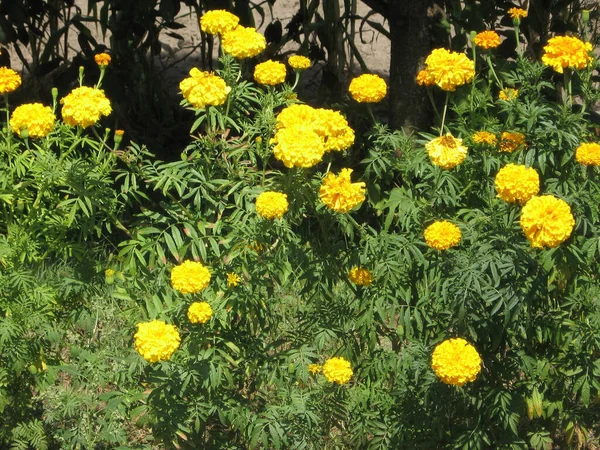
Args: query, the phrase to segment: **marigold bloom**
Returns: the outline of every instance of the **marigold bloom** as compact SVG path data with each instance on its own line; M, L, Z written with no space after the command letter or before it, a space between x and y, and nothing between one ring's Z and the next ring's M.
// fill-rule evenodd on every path
M423 86L431 86L436 84L435 79L435 78L428 70L424 69L420 71L419 71L416 77L416 81L418 85Z
M499 145L499 150L502 152L506 152L510 153L518 149L522 148L526 148L527 145L525 139L525 135L519 132L502 132L501 139Z
M584 165L591 166L600 166L600 144L594 143L583 143L575 150L575 159L580 163Z
M365 182L351 183L351 177L352 169L342 168L338 176L328 172L323 181L319 191L320 198L327 207L336 212L345 213L349 211L364 201Z
M172 268L171 275L171 283L173 288L177 291L183 294L190 294L197 293L205 289L209 284L211 277L210 271L202 263L188 260L179 265Z
M510 101L517 98L518 96L518 89L510 88L504 88L506 89L502 89L499 93L499 99L506 101Z
M256 210L261 216L269 220L282 217L287 212L289 205L287 198L287 195L279 192L266 191L259 195L256 200Z
M286 68L285 64L275 61L269 60L267 61L256 65L254 73L254 79L260 84L273 86L284 82L286 77Z
M179 86L182 93L186 100L195 108L201 109L207 106L218 106L224 104L231 89L222 78L210 72L203 72L196 68L192 68L189 73L190 77L181 81Z
M558 73L563 73L564 68L579 69L584 69L594 59L590 54L592 47L591 43L582 41L576 37L562 36L558 36L550 39L544 49L544 54L542 57L542 62L551 67Z
M461 239L461 232L458 226L448 221L442 220L444 221L437 221L427 227L424 232L424 237L427 244L430 248L442 251L458 245Z
M497 138L495 134L490 132L484 131L478 131L472 135L472 139L474 143L481 144L495 145L497 142Z
M529 13L525 10L520 8L515 7L508 9L508 13L512 19L517 19L526 18L528 14Z
M137 324L137 331L134 336L134 348L147 362L152 363L169 360L174 352L179 347L181 339L178 330L174 325L170 325L158 320L151 321Z
M314 374L312 375L322 373L324 367L318 364L310 364L309 366L308 364L308 369L309 373Z
M250 58L259 55L266 47L266 40L264 36L257 32L255 28L239 26L232 30L227 32L223 35L222 42L223 51L238 59Z
M348 277L352 283L361 286L367 286L371 285L373 281L373 277L370 271L362 267L354 266L349 272Z
M425 61L426 69L430 75L435 80L435 84L445 91L455 91L457 87L465 84L471 82L475 75L475 63L464 54L453 52L443 48L439 48L432 51Z
M432 361L431 366L437 377L444 383L457 386L461 386L468 382L474 381L481 370L481 357L475 348L462 338L452 338L444 341L436 346L432 355Z
M32 103L18 106L13 112L10 119L10 128L21 137L21 131L26 129L29 138L41 138L46 136L53 130L56 118L51 108L40 103Z
M111 60L111 56L107 53L98 53L100 54L96 54L94 58L97 65L100 66L106 66L110 64Z
M305 123L279 129L274 136L273 142L276 144L273 149L274 156L283 162L287 168L298 167L307 168L312 167L321 161L325 151L325 144L323 138L317 134L310 123Z
M293 104L283 109L276 117L276 129L287 128L298 125L304 125L309 124L317 120L318 116L317 109L305 104Z
M234 287L238 285L241 280L241 277L235 273L233 272L229 272L231 273L227 273L227 283L228 287Z
M347 149L354 143L355 137L355 132L349 125L347 121L339 111L319 108L315 110L316 115L313 124L313 128L316 133L323 138L325 152L334 151L341 151Z
M17 72L9 68L5 67L0 67L0 94L5 94L10 93L16 90L20 86L22 82L21 77Z
M102 116L107 116L111 114L112 110L110 102L106 97L103 90L83 86L74 89L59 102L63 105L61 112L64 122L71 126L80 126L85 128L98 122Z
M327 360L323 365L322 369L323 373L328 381L334 383L340 384L344 384L351 380L353 373L350 362L342 357L332 357Z
M309 68L311 64L310 59L304 56L298 55L293 55L288 58L288 63L293 69L298 70L304 70Z
M209 321L213 313L213 311L209 303L202 301L204 302L193 302L189 307L187 312L187 316L189 320L192 324L203 324Z
M489 30L478 33L473 40L474 44L479 47L483 49L493 49L499 46L501 42L500 37L496 32L491 30Z
M359 103L378 103L384 98L387 92L387 85L384 79L377 75L373 74L364 74L353 79L349 86L349 91L352 98Z
M115 129L115 135L120 136L122 137L125 133L125 131L121 129L117 129L116 131Z
M463 162L466 157L468 149L462 145L462 139L454 138L449 132L447 135L436 138L427 143L425 146L429 156L433 164L445 169L451 169Z
M533 196L523 207L520 219L520 224L523 231L533 248L541 248L547 247L552 248L556 247L569 238L575 225L575 221L570 207L566 202L551 195Z
M239 18L235 15L225 10L212 10L205 13L200 19L201 30L207 34L216 35L221 35L236 28L239 22Z
M539 193L540 187L540 179L538 173L532 168L528 168L523 165L517 165L510 163L503 167L497 174L495 178L495 187L499 198L509 203L513 203L518 202L522 204L526 203L530 198Z

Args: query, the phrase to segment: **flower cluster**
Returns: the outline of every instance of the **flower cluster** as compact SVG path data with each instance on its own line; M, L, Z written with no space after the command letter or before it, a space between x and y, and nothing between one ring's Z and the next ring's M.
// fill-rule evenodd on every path
M584 165L591 166L600 166L600 144L596 143L583 143L576 149L575 153L575 157L578 162Z
M181 340L178 330L174 325L170 325L158 320L151 321L137 324L137 331L134 336L134 348L148 363L155 363L159 361L166 361L170 359L172 355L179 347Z
M544 54L542 57L542 62L551 67L557 72L562 73L565 68L578 69L584 69L594 58L589 54L592 50L592 43L582 41L576 37L564 36L558 36L550 39L544 49Z
M436 346L433 353L431 366L437 377L444 383L457 386L461 386L468 382L474 381L481 370L481 357L475 348L462 338L452 338L445 341Z
M525 138L525 135L519 132L503 132L500 139L499 148L500 152L506 152L510 153L518 149L524 148L527 146Z
M254 78L258 83L271 86L283 83L286 77L286 68L285 64L275 61L269 60L267 61L256 65L254 73Z
M442 220L444 221L437 221L427 227L424 232L424 237L428 246L434 249L442 251L458 245L462 237L460 229L454 224L448 221Z
M326 360L322 367L322 372L330 383L344 384L349 382L353 374L350 362L342 357L333 357Z
M223 34L222 43L222 47L224 52L238 59L251 58L261 53L266 47L266 40L264 36L257 32L255 28L249 27L237 26L236 28Z
M40 103L32 103L18 106L13 112L10 119L10 126L14 132L21 136L23 130L27 130L27 136L33 138L41 138L46 136L53 130L56 118L51 108Z
M22 82L21 77L17 72L9 68L5 67L0 67L0 94L5 94L10 93L16 90L20 86Z
M449 133L445 136L441 136L430 141L425 146L432 163L444 169L451 169L463 162L466 157L468 148L462 145L462 139L455 138Z
M231 89L222 78L210 72L203 72L196 68L192 68L189 73L190 77L186 78L180 82L179 86L182 93L185 98L193 107L201 109L207 106L218 106L224 104Z
M540 179L538 173L532 168L528 168L523 165L516 165L511 163L503 167L497 174L495 178L495 187L499 198L507 202L512 203L518 202L522 204L526 203L530 198L538 194L540 189Z
M202 301L204 302L195 302L190 305L187 312L187 316L189 320L192 324L203 324L209 321L212 315L213 311L209 303Z
M514 7L512 8L511 8L507 11L509 15L512 19L520 20L521 18L525 18L528 16L528 12L525 10L520 8Z
M271 219L280 218L287 212L289 205L287 198L287 195L279 192L266 191L259 195L256 200L256 209L259 214L266 219L273 220Z
M416 81L418 85L423 86L432 86L436 84L435 79L435 77L428 71L424 69L419 71L416 77Z
M111 57L109 54L105 53L100 53L95 55L94 59L97 65L101 67L105 66L104 67L109 65L111 61Z
M371 285L373 281L373 277L370 271L362 267L354 266L349 272L348 277L352 283L361 286L367 286Z
M63 105L61 112L64 122L71 126L80 126L84 128L96 124L102 116L107 116L111 114L112 110L110 101L106 97L103 90L83 86L74 89L59 102Z
M352 169L342 168L338 176L330 172L328 172L323 181L319 191L320 198L327 207L336 212L345 213L349 211L364 201L365 182L351 183L351 177Z
M309 68L311 64L310 59L304 56L298 55L293 55L288 58L288 63L293 69L298 70L304 70Z
M177 291L183 294L192 294L197 293L205 289L209 284L211 277L210 271L202 263L193 261L186 260L181 264L173 268L171 272L171 283L173 288Z
M518 89L510 88L504 88L506 89L502 89L499 93L499 99L505 101L511 101L517 98L518 96Z
M373 74L364 74L353 79L349 86L349 91L352 98L359 103L378 103L384 98L387 92L387 84L380 76Z
M570 207L566 202L551 195L533 196L525 205L522 209L520 220L521 227L532 247L540 249L546 247L552 248L556 247L569 238L575 225L575 221Z
M472 135L472 139L474 143L479 144L496 145L497 141L497 138L495 134L490 132L484 131L477 131Z
M212 10L205 13L200 19L201 30L207 34L216 35L221 35L235 29L238 25L240 19L235 15L225 10Z
M435 84L445 91L455 91L457 87L463 85L472 81L475 75L475 63L462 53L453 52L443 48L433 50L427 58L425 62L427 75L434 80Z
M500 37L495 31L488 30L479 33L474 37L473 41L476 46L480 47L485 50L489 49L493 49L499 46L501 42Z

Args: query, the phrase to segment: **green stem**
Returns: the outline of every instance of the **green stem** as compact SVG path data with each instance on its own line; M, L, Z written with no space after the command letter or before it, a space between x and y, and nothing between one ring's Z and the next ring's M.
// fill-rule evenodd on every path
M497 76L492 63L491 58L489 53L488 52L485 56L488 65L491 73L500 89L503 89L503 85L502 83Z
M447 112L449 100L449 91L446 91L446 95L445 100L443 113L441 125L440 130L440 138L443 134L444 126Z
M300 77L300 73L297 69L295 72L295 81L291 89L293 90L297 87Z
M10 111L8 98L8 94L6 92L4 95L5 104L6 120L6 128L7 130L6 139L8 150L11 151L11 138L10 117Z
M440 122L442 121L439 111L435 103L433 96L432 90L428 87L427 88L427 93L429 100L436 115L437 120Z
M564 88L566 92L565 104L568 106L572 106L572 81L571 72L569 68L565 68L563 72L564 80Z
M515 33L516 41L516 50L519 56L523 55L520 47L520 28L518 23L516 23L513 20Z
M370 103L367 103L367 109L372 120L375 125L377 123L375 117L373 113L372 108Z

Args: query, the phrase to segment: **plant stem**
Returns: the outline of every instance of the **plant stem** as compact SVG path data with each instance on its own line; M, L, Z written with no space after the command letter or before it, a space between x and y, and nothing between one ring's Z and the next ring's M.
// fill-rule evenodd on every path
M569 68L565 68L563 72L564 80L564 87L566 94L565 103L568 107L572 105L572 81L571 72Z
M433 96L432 90L428 87L427 88L427 94L430 102L436 115L436 117L441 123L442 119L438 109L435 103Z
M491 58L489 53L486 53L485 58L489 67L490 71L494 78L497 84L500 88L501 89L503 89L503 85L502 83L497 76L492 63Z
M11 151L11 139L10 118L10 111L8 98L8 94L6 92L4 95L5 104L6 118L6 128L7 130L6 139L8 150Z
M445 100L443 113L441 125L440 130L440 138L443 134L444 126L448 107L449 99L449 91L446 91L446 95Z

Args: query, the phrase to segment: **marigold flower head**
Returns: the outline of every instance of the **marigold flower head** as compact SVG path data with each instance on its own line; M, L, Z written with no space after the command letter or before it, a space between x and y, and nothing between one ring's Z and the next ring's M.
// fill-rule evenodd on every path
M355 137L355 132L349 125L347 121L339 111L319 108L315 110L315 116L313 124L313 128L316 133L323 138L325 151L341 151L347 149L354 143Z
M101 66L106 66L110 64L111 60L111 56L107 53L98 53L100 54L96 54L94 58L97 65L103 67Z
M237 26L235 29L227 32L223 35L222 43L223 51L238 59L250 58L259 55L266 47L266 40L264 36L256 31L256 29L252 27Z
M279 192L266 191L259 195L256 200L256 211L263 217L270 220L277 218L281 218L287 211L289 206L287 195Z
M183 294L192 294L197 293L205 289L209 284L211 277L210 271L202 263L188 260L187 260L177 266L173 267L171 274L171 283L173 288L177 291Z
M471 82L475 75L475 63L462 53L453 52L443 48L439 48L432 51L425 61L426 69L434 80L436 85L445 91L455 91L457 87L465 84Z
M557 36L550 39L544 49L544 54L542 57L542 62L551 67L558 73L563 73L564 68L579 69L584 69L594 58L589 54L592 50L592 43L582 41L576 37L564 36Z
M515 7L508 9L508 13L512 19L516 19L519 20L522 18L526 18L528 14L529 13L525 10L520 8Z
M134 348L147 362L152 363L169 360L180 344L181 339L178 331L176 327L159 320L150 321L137 324L137 331L134 336Z
M323 373L328 381L332 383L343 384L347 383L351 378L353 374L350 362L342 357L334 357L327 359L322 368Z
M342 168L338 176L330 172L328 172L323 181L319 191L320 198L327 207L336 212L345 213L349 211L361 203L365 200L365 182L351 183L351 177L352 169Z
M539 193L540 187L540 179L538 173L532 168L528 168L523 165L517 165L510 163L503 167L497 174L495 178L495 187L499 198L509 203L513 203L518 202L522 204L526 203L530 198Z
M236 28L239 22L239 18L235 15L225 10L212 10L206 12L200 19L201 30L207 34L216 35L221 35Z
M570 207L566 202L551 195L533 196L523 207L520 219L520 224L523 231L529 241L531 246L535 248L542 248L547 247L552 248L556 247L569 238L575 225L575 221Z
M500 36L496 32L491 30L489 30L478 33L473 40L473 41L476 46L486 50L491 49L497 48L501 43Z
M518 89L510 88L504 88L506 89L502 89L499 93L499 99L506 101L511 101L517 98L518 96Z
M116 131L115 129L115 135L120 136L122 137L125 133L125 131L121 129L117 129Z
M304 70L309 68L311 64L310 59L304 56L298 55L293 55L288 58L288 63L293 69L298 70Z
M27 130L28 137L33 138L41 138L46 136L53 130L56 118L51 108L40 103L32 103L18 106L13 112L10 119L10 126L12 130L20 136L23 130Z
M193 302L189 307L187 312L187 316L189 320L192 324L203 324L209 321L213 313L213 311L209 303L202 301L204 302Z
M468 149L462 145L462 139L454 138L449 132L447 135L436 138L427 143L425 146L432 163L444 169L451 169L463 162L466 157Z
M102 116L107 116L111 114L112 110L110 102L106 97L103 90L84 86L74 89L59 102L63 105L61 112L64 122L71 126L80 126L85 128L98 122Z
M317 134L311 123L306 123L278 129L272 141L276 144L273 149L274 156L283 162L287 168L295 167L307 168L312 167L321 161L325 151L325 143L322 137Z
M248 248L258 254L260 254L263 250L264 249L263 245L256 241L253 242L255 243L250 243L248 244Z
M472 135L472 139L474 143L480 144L495 145L497 142L497 138L495 134L490 132L484 131L478 131Z
M254 79L260 84L273 86L284 82L286 77L286 68L285 64L275 61L269 60L267 61L256 65L254 73Z
M468 382L474 381L481 370L481 357L475 348L462 338L452 338L444 341L436 346L433 353L431 366L437 377L444 383L457 386L461 386Z
M377 103L384 99L387 92L387 85L384 79L377 75L373 74L364 74L353 79L349 86L349 91L352 98L359 103Z
M324 367L318 364L310 364L309 366L308 364L308 369L309 373L314 374L312 375L322 373Z
M283 109L277 116L276 129L291 127L297 125L304 125L316 121L318 116L317 109L305 104L293 104Z
M600 166L600 144L596 143L583 143L575 150L575 159L580 163L584 165L591 166Z
M423 86L431 86L436 84L435 79L435 78L428 70L424 69L420 71L419 71L416 77L416 81L418 85Z
M17 72L9 68L5 67L0 67L0 94L5 94L10 93L16 90L20 86L22 82L21 77Z
M362 286L367 286L371 285L373 281L373 277L370 271L362 267L354 266L349 272L348 276L351 282L357 285Z
M222 78L210 72L203 72L196 68L192 68L189 73L190 77L186 78L180 82L179 86L182 93L186 100L195 108L202 109L208 106L218 106L224 104L231 89Z
M237 286L240 282L241 281L241 277L234 272L229 272L231 273L227 273L227 283L228 287L233 287Z
M434 249L442 251L458 245L461 239L461 232L458 226L446 220L437 221L427 227L424 232L424 237L428 246Z
M506 152L510 153L518 149L525 148L527 145L525 139L525 135L519 132L502 132L501 139L499 145L499 150L502 152Z

